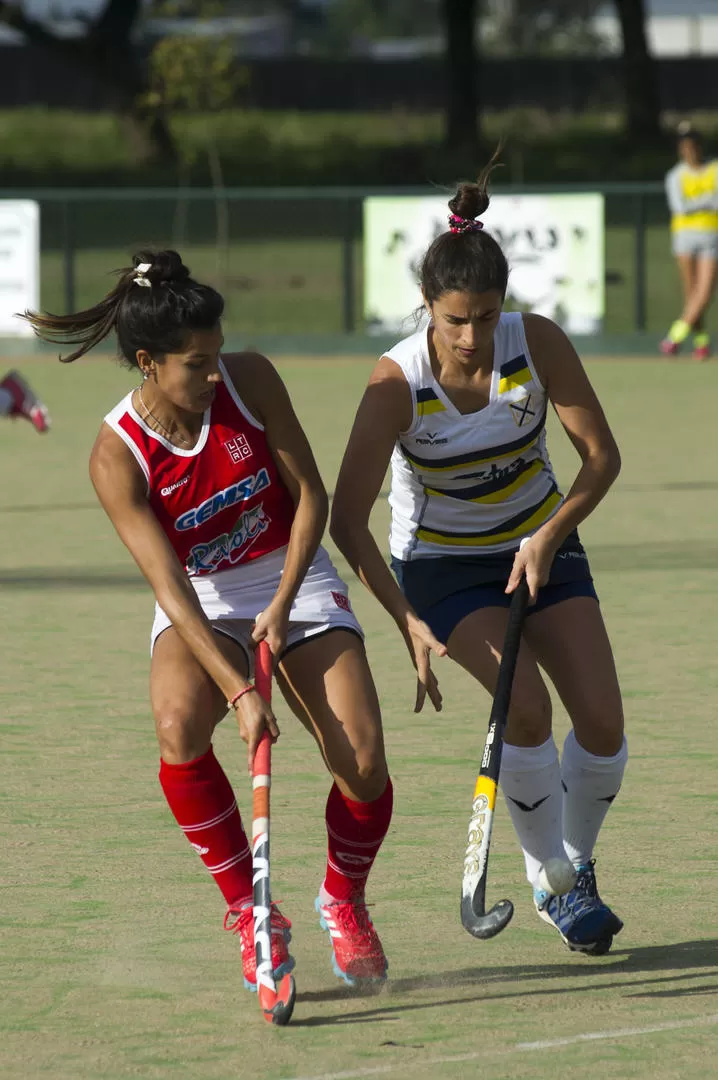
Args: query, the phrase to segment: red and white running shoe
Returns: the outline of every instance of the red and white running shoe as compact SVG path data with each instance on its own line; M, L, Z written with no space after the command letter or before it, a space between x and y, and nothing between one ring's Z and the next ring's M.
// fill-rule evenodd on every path
M240 935L240 944L245 988L253 992L257 991L253 909L251 901L236 910L231 909L225 914L224 929ZM288 947L291 938L291 922L281 914L276 904L272 902L270 923L271 927L272 959L275 978L278 980L295 967L295 959L289 954Z
M9 416L14 417L21 416L29 420L38 432L43 433L50 429L50 419L48 410L32 390L24 378L17 371L9 371L0 382L0 388L9 392L13 400Z
M660 352L665 355L670 355L670 356L678 354L680 346L676 343L667 338L660 342L659 347Z
M711 354L710 345L702 345L694 348L693 357L695 360L704 361L709 359Z
M320 915L320 927L329 932L333 953L332 960L335 974L349 985L354 986L367 982L383 982L387 976L388 963L381 943L372 922L363 899L354 901L325 903L318 896L314 907Z

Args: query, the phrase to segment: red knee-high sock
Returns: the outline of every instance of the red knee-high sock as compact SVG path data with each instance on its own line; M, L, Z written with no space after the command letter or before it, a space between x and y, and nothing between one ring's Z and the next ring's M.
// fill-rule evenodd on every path
M251 853L234 794L228 779L211 748L203 756L186 763L173 765L161 760L159 780L170 808L179 825L215 880L230 907L252 896L252 864Z
M332 786L326 805L326 824L328 836L328 855L324 891L335 900L344 902L363 894L367 878L386 834L391 820L393 803L393 788L390 778L383 793L377 800L370 802L361 802L350 800L340 792L336 784Z

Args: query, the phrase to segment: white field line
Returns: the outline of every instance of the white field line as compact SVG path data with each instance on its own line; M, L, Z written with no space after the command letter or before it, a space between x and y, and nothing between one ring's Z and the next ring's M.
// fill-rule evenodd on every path
M622 1040L663 1032L705 1026L718 1025L718 1013L704 1016L647 1026L577 1034L561 1038L517 1043L503 1049L487 1049L466 1054L431 1058L424 1062L415 1058L412 1063L414 1067L424 1069L451 1063L469 1062L492 1057L504 1057L514 1053L533 1052L574 1045L584 1042ZM359 1080L366 1077L382 1076L405 1069L407 1065L406 1061L371 1067L292 1078L292 1080Z

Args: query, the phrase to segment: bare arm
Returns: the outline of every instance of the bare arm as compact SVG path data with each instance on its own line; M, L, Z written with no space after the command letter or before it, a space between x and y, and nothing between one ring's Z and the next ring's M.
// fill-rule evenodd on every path
M554 322L537 315L525 315L524 322L527 340L535 365L561 423L581 459L579 471L559 510L534 535L517 557L509 584L509 591L516 587L521 576L516 567L524 566L533 599L540 585L545 583L553 556L563 541L593 510L603 498L619 473L621 464L619 451L601 406L577 354L565 334ZM533 556L539 556L536 564Z
M251 353L223 358L228 371L240 395L255 416L264 426L268 445L282 478L296 506L285 563L280 583L271 605L257 622L254 634L256 641L266 637L273 653L277 655L283 648L289 611L309 567L318 549L327 520L328 498L307 438L295 413L287 390L278 373L266 357ZM281 629L274 629L274 618Z
M246 677L227 660L217 645L215 636L184 570L147 501L145 480L135 459L118 435L107 426L103 426L94 446L90 461L90 476L100 501L119 535L153 590L157 601L197 660L228 700L249 684ZM258 694L245 694L238 703L237 711L243 736L247 739L251 759L265 725L276 738L278 731L271 710L263 704Z
M687 212L688 208L682 194L679 175L674 167L666 175L664 184L668 206L671 214L678 215Z
M410 389L398 366L386 356L376 366L358 409L338 478L333 504L330 530L332 537L358 576L396 622L407 644L418 673L416 712L421 708L427 691L437 710L441 700L429 663L429 651L444 656L446 649L417 616L401 592L382 555L369 527L370 513L381 489L397 435L410 426L412 414Z

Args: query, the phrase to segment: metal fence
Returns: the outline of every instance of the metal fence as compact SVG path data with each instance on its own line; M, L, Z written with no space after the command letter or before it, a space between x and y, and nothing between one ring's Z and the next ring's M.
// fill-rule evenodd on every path
M196 276L219 287L227 299L225 330L231 339L249 344L280 338L296 345L330 343L335 349L365 340L362 305L363 277L362 202L367 195L436 194L436 188L390 189L345 188L285 189L229 189L220 194L204 189L25 190L0 192L2 198L22 197L38 200L41 208L41 307L58 313L92 305L112 286L111 269L127 266L129 253L143 246L171 246L177 248ZM665 330L667 319L677 313L678 280L669 249L668 217L662 184L589 184L495 189L499 194L602 192L606 200L606 336L656 335Z

